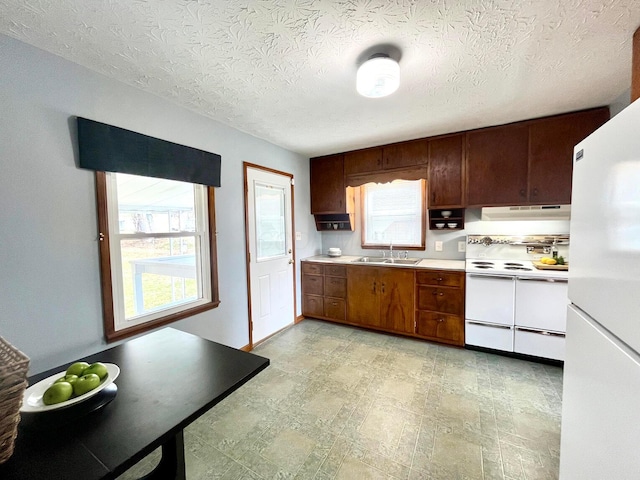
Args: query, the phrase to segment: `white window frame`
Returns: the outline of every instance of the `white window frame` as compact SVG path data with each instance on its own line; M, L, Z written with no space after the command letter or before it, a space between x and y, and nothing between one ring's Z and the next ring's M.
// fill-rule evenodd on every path
M368 203L367 194L367 189L376 184L365 184L360 187L361 217L361 246L364 250L368 248L375 249L383 248L385 249L392 245L394 249L413 250L425 250L426 224L426 209L425 180L417 180L420 184L420 211L418 215L420 224L419 228L420 234L419 243L411 244L402 243L398 242L392 238L381 238L377 241L369 234L367 222L367 207ZM411 181L403 180L396 180L390 183L406 183Z

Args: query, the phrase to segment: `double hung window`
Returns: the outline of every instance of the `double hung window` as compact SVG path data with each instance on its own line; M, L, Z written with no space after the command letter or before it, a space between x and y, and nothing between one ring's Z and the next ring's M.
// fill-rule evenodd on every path
M403 180L397 180L390 183L382 184L369 183L361 186L362 220L362 248L387 248L391 245L396 248L425 250L425 184L424 180L409 181Z
M106 337L111 340L138 333L215 307L218 303L216 269L214 197L213 188L197 184L118 173L97 172L103 302Z

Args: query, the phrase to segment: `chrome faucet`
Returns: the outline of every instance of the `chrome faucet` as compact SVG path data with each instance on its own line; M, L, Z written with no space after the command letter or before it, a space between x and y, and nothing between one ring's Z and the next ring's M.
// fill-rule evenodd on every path
M392 241L390 241L389 250L389 254L390 258L393 258L393 248Z

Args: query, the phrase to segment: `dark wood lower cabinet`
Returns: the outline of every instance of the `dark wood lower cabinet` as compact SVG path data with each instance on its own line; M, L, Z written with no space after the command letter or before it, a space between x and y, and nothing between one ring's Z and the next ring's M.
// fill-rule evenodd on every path
M311 317L344 322L346 318L346 303L345 305L347 283L345 266L337 265L327 265L302 261L302 311L303 315Z
M413 289L414 271L410 269L402 269L390 267L348 266L347 271L347 318L350 323L401 333L413 333L414 327L413 309L414 297Z
M302 271L303 315L363 327L460 346L464 346L464 272L360 265L331 265L302 261Z
M464 346L464 302L465 296L464 283L465 279L464 272L438 271L433 270L416 272L416 335L436 341L460 346Z

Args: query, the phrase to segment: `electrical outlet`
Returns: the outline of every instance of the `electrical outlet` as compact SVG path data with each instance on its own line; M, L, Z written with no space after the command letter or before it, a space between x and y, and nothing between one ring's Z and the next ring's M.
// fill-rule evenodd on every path
M443 251L443 242L441 241L435 241L435 251L439 252Z
M466 242L464 241L458 241L458 252L465 252L466 250Z
M295 232L295 240L297 241L301 241L302 239L302 233L300 232Z

